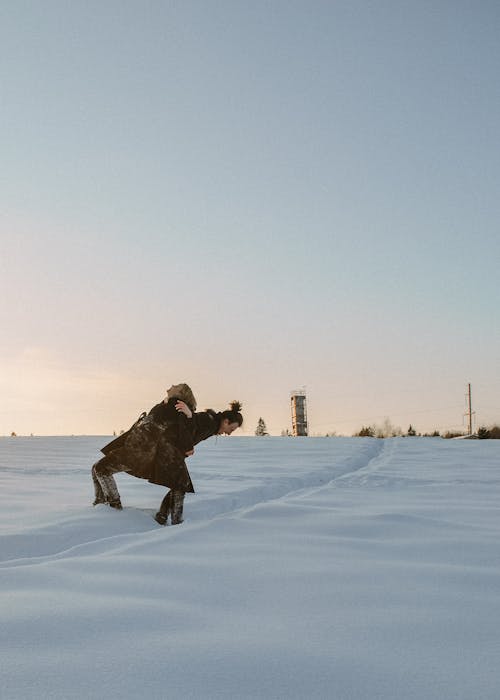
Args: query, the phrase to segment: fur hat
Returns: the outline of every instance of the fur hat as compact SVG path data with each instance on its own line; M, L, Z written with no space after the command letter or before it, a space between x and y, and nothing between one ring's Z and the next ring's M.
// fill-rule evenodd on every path
M169 399L176 398L185 402L189 407L192 411L196 411L197 404L193 393L190 387L185 383L181 383L176 385L172 385L167 391L167 395Z

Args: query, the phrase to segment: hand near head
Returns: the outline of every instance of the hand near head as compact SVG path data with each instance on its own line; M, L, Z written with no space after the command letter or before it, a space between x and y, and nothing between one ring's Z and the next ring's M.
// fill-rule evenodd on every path
M181 400L179 400L175 405L176 410L183 413L190 419L192 416L192 412L185 402Z

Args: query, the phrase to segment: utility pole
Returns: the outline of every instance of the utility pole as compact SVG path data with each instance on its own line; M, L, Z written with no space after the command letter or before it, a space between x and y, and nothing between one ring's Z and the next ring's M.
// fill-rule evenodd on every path
M467 394L468 402L468 409L466 413L465 414L468 418L468 434L471 435L473 434L472 425L472 416L476 413L472 411L471 394L471 385L469 382L468 387L468 396Z

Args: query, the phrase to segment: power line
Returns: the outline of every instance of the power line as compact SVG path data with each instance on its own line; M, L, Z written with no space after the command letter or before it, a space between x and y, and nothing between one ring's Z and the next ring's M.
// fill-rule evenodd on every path
M473 416L476 413L472 409L471 389L471 385L469 382L468 387L468 391L466 395L467 404L468 410L464 413L464 417L468 417L468 434L471 435L473 434L472 425Z

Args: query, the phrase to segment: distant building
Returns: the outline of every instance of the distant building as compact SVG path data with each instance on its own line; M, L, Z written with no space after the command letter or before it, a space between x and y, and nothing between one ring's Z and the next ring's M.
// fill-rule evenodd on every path
M301 436L307 436L308 434L307 416L306 395L305 391L292 391L291 396L292 433L294 437Z

